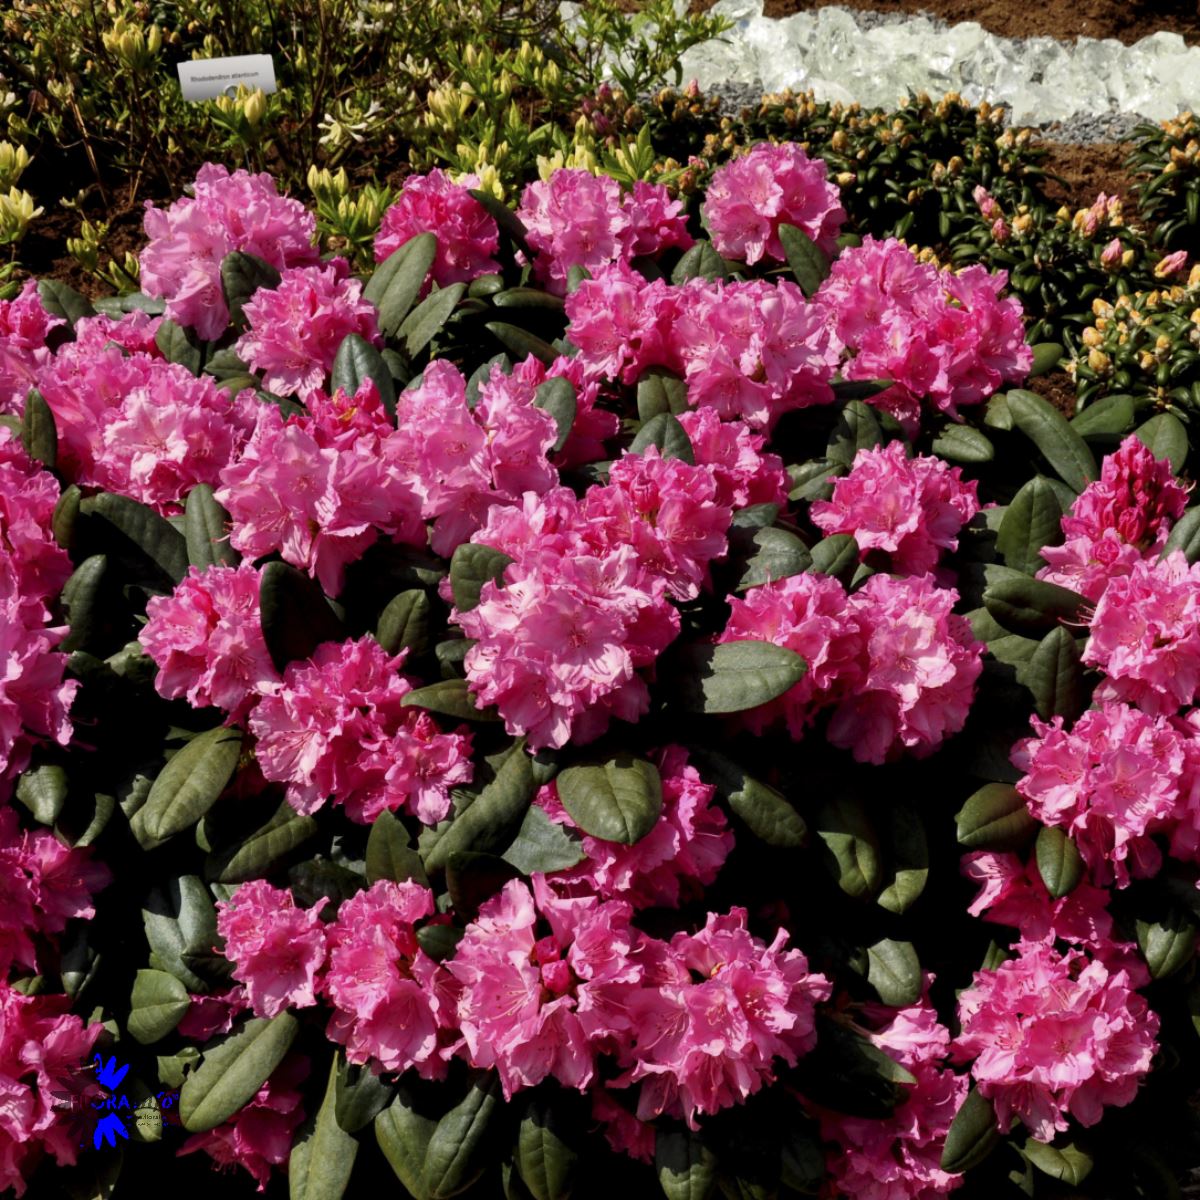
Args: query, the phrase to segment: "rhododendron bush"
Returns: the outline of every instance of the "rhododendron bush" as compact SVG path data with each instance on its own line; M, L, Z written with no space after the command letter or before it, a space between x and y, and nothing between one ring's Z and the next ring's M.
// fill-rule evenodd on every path
M131 1065L134 1096L177 1087L182 1128L126 1131L122 1185L145 1195L205 1163L241 1194L527 1197L709 1197L1166 1196L1193 1149L1192 956L1200 898L1200 523L1186 479L1187 431L1174 414L1070 421L1024 385L1039 363L1002 275L950 268L897 242L853 239L824 165L797 146L762 145L716 172L708 193L687 205L660 187L560 169L529 185L512 209L439 171L410 179L382 221L371 275L317 249L312 216L265 177L206 165L189 196L146 212L141 295L91 303L59 284L30 285L1 311L0 523L0 956L0 1187L89 1186L119 1160L74 1135L54 1100L94 1050Z

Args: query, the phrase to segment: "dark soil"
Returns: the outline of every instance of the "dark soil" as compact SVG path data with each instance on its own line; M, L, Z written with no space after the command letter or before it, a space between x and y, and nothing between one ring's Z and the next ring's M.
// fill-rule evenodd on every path
M83 213L60 209L48 209L45 215L35 221L20 246L20 259L23 266L35 277L50 277L64 282L90 298L111 294L112 288L87 272L67 250L67 239L78 237ZM94 224L105 220L109 221L109 231L103 242L101 261L102 267L110 254L118 261L123 260L126 251L138 252L145 240L142 228L143 209L139 206L129 207L108 214L95 204L85 213Z
M1076 145L1048 141L1039 143L1048 153L1043 165L1048 173L1059 178L1063 182L1047 181L1046 192L1048 198L1074 208L1089 206L1100 192L1128 196L1133 183L1133 176L1124 169L1124 161L1132 148L1129 143L1099 143L1088 145Z
M765 15L777 17L836 4L855 9L880 12L931 15L952 23L974 20L995 34L1011 37L1050 36L1068 40L1081 36L1096 38L1114 37L1127 44L1160 31L1174 32L1200 44L1200 3L1196 0L1041 0L1036 4L1007 0L766 0Z
M1064 371L1059 370L1030 380L1023 386L1043 397L1063 415L1069 419L1075 416L1078 398L1074 380Z

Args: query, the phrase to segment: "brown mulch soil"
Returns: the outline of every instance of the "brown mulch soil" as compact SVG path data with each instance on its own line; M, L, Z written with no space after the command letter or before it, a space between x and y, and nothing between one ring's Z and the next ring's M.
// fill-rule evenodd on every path
M66 239L78 236L83 213L49 208L46 213L32 224L20 247L20 258L23 266L35 277L48 277L62 281L90 298L110 294L112 289L83 269L67 250ZM93 223L105 220L109 221L109 232L103 243L102 264L109 254L120 262L126 251L138 252L145 240L142 228L143 209L139 206L125 208L108 214L94 204L86 214Z
M1100 143L1088 145L1077 145L1047 141L1039 144L1049 152L1042 166L1048 173L1059 178L1063 182L1047 181L1046 192L1048 198L1074 208L1089 206L1100 192L1128 196L1134 181L1133 177L1124 167L1124 161L1132 148L1130 143Z
M1200 3L1196 0L1043 0L1033 5L1019 0L766 0L765 15L777 17L836 4L859 10L934 16L951 23L974 20L995 34L1012 37L1050 36L1062 39L1114 37L1127 44L1161 31L1180 33L1190 42L1200 43ZM698 0L697 7L710 8L712 0Z

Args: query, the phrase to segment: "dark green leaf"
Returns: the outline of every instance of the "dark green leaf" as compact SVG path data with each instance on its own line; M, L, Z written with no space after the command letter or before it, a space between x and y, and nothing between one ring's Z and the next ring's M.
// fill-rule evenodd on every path
M536 872L546 873L569 869L582 861L585 856L579 839L571 836L563 825L551 821L544 809L537 805L531 805L514 840L502 857L523 874L530 875Z
M476 1074L464 1099L440 1119L428 1142L422 1175L424 1189L432 1200L442 1200L464 1191L479 1178L488 1165L489 1136L493 1123L502 1112L501 1091L497 1073L491 1071Z
M243 739L242 730L222 726L208 731L194 738L173 756L155 780L141 814L147 833L154 839L163 840L195 824L217 800L235 773L240 757Z
M1051 583L1023 575L1001 577L987 587L983 596L984 604L991 616L1003 627L1017 634L1039 636L1064 624L1082 624L1082 609L1088 604L1085 598L1070 590Z
M211 566L237 566L242 558L229 542L230 515L215 499L211 485L201 484L193 488L187 499L185 511L185 537L189 562L201 570Z
M393 1102L379 1113L374 1122L376 1140L400 1182L414 1200L432 1200L423 1178L423 1169L428 1156L429 1145L438 1123L418 1112L408 1091L402 1087Z
M724 261L708 240L700 239L682 255L672 272L671 283L678 286L693 278L703 278L710 281L728 278L728 271Z
M520 327L505 322L494 321L485 323L485 328L494 335L501 344L518 358L523 359L531 355L539 359L545 366L550 366L559 355L554 347Z
M873 449L883 441L883 433L873 410L860 400L850 400L845 404L831 433L825 457L831 462L847 468L851 467L858 452L865 449Z
M236 330L245 326L244 306L260 288L273 289L278 287L281 277L280 273L274 266L257 256L239 251L235 251L225 256L221 263L220 272L222 289L230 315L230 323Z
M317 647L324 642L341 641L344 633L340 622L330 607L319 585L307 575L287 563L271 562L262 569L260 581L261 623L266 646L278 671L282 673L290 661L309 659Z
M931 447L933 453L950 462L973 464L989 462L994 458L995 451L991 440L979 430L967 425L951 424L944 427L933 440Z
M417 939L422 951L439 963L453 956L465 931L460 927L444 924L422 926L417 932Z
M887 910L899 914L905 912L919 898L927 882L929 871L929 853L923 820L912 805L899 802L888 806L889 846L887 878L892 881L879 893L878 903Z
M470 195L477 200L496 221L499 227L523 252L528 260L533 261L535 254L527 240L527 228L509 207L489 192L477 189L470 189Z
M716 1188L716 1158L705 1144L700 1133L684 1129L671 1129L659 1128L655 1140L655 1166L660 1185L668 1200L710 1200Z
M1080 1185L1090 1173L1094 1164L1092 1157L1072 1143L1057 1147L1029 1138L1025 1142L1022 1148L1024 1155L1039 1170L1052 1178L1071 1185Z
M1057 899L1066 896L1078 885L1084 874L1083 860L1073 840L1059 827L1046 826L1039 831L1036 843L1036 860L1039 873L1051 897Z
M106 623L105 607L103 601L109 561L105 555L97 554L86 559L78 566L64 585L61 598L71 633L61 644L61 649L68 652L92 647L102 634Z
M874 1119L886 1118L907 1095L907 1088L915 1082L914 1076L884 1051L874 1045L862 1034L818 1015L817 1047L802 1058L796 1082L803 1094L814 1102L848 1115Z
M206 874L217 883L235 884L265 875L269 869L316 833L318 827L314 817L298 814L285 799L270 819L244 839L223 851L212 855L206 863Z
M428 887L425 870L418 853L412 846L410 837L402 822L391 812L384 810L373 822L367 842L365 860L366 879L372 884L381 880L400 882L410 879Z
M173 1031L191 1006L191 997L183 983L173 975L164 971L143 969L137 971L132 991L130 1013L127 1024L128 1033L141 1044L152 1044Z
M192 331L186 329L169 319L163 319L155 335L155 345L167 361L182 366L194 375L200 376L204 363L204 350L200 341Z
M828 257L803 230L787 223L781 223L778 228L778 236L795 279L806 297L813 296L830 272L830 262Z
M16 797L30 812L39 823L52 826L58 819L68 796L68 779L65 771L60 765L42 764L31 768L19 777L15 791Z
M125 496L103 492L82 502L81 511L96 518L125 539L143 554L175 584L181 582L188 570L187 544L184 536L165 519L151 509Z
M51 315L64 318L72 330L80 319L96 316L96 310L88 299L65 283L54 279L45 278L38 281L37 290L42 307Z
M1090 403L1069 421L1071 426L1081 437L1114 438L1127 433L1132 427L1134 420L1134 405L1132 396L1121 394L1111 394Z
M283 1059L300 1028L296 1019L289 1011L270 1019L252 1018L230 1033L209 1043L204 1049L202 1063L184 1082L179 1099L180 1118L185 1128L192 1133L204 1132L224 1122L251 1099Z
M1087 706L1081 652L1075 638L1065 627L1059 626L1041 640L1027 662L1017 667L1016 676L1033 693L1037 714L1045 720L1061 715L1069 722L1079 716Z
M738 592L772 581L802 573L811 567L812 561L809 551L800 539L788 531L769 526L753 530L734 530L730 536L730 559L736 564L744 564L736 586Z
M1037 394L1017 389L1007 393L1007 403L1017 427L1031 439L1058 475L1078 493L1099 475L1093 454L1079 434L1055 408Z
M397 654L403 649L408 649L410 659L424 654L428 648L431 604L427 593L421 589L410 589L400 593L391 600L381 614L376 631L376 639L389 654Z
M940 1161L941 1170L953 1174L964 1172L981 1163L999 1143L1001 1137L992 1103L973 1087L957 1113L947 1133Z
M548 413L554 419L558 433L552 449L556 453L562 450L570 435L577 409L575 389L569 380L559 377L544 381L535 391L534 406Z
M715 751L693 746L689 751L705 778L715 784L718 795L747 826L754 835L770 845L788 848L801 847L807 843L808 831L804 819L780 792L750 775L738 764Z
M21 420L20 436L26 455L53 472L56 466L58 441L55 419L52 411L40 392L35 387L28 392Z
M348 1188L358 1148L358 1141L340 1126L335 1116L336 1104L337 1057L332 1062L323 1100L313 1123L302 1132L293 1143L288 1161L289 1200L340 1200Z
M71 484L62 493L54 508L51 520L51 527L55 540L60 547L69 551L73 548L75 528L79 513L83 494L77 485Z
M1032 837L1036 824L1023 799L1012 785L1000 783L989 783L974 793L956 815L956 835L959 843L971 849L984 849L996 851L1019 849Z
M1014 426L1012 414L1005 394L1000 393L990 397L984 415L984 424L990 428L1006 431L1011 431Z
M408 314L397 330L396 337L404 343L405 350L410 358L414 358L432 341L448 320L465 292L466 285L460 282L441 288L436 288Z
M522 742L518 743L501 764L494 778L464 812L455 816L450 825L425 856L426 868L431 871L444 870L450 854L457 851L500 852L509 844L519 828L537 787L530 758Z
M409 692L401 699L401 706L422 708L428 711L462 720L492 722L500 719L494 708L478 709L466 681L456 679L435 683Z
M560 799L574 822L587 834L607 841L630 845L646 836L658 821L662 807L662 787L658 771L650 762L622 752L608 761L572 766L561 771L556 780Z
M1062 540L1061 520L1063 513L1056 491L1044 476L1036 476L1021 487L1006 510L997 534L996 547L1010 568L1032 576L1045 565L1040 552L1046 545L1058 545Z
M920 997L922 989L922 972L917 954L911 943L884 939L868 948L868 981L885 1004L899 1008L915 1004Z
M465 921L473 920L483 904L494 896L509 882L519 877L519 870L504 859L494 854L465 851L455 851L448 856L445 873L446 886L453 912Z
M380 265L364 289L364 296L379 308L379 328L387 338L394 337L414 304L424 285L437 252L437 238L432 232L424 232L412 238L401 246Z
M1056 369L1064 356L1064 347L1058 343L1044 342L1032 346L1033 360L1029 374L1030 378L1039 377Z
M661 414L678 415L687 410L687 383L662 367L653 367L644 372L637 385L637 407L639 419L644 423Z
M776 699L804 677L807 665L800 656L785 648L766 642L745 640L719 644L694 644L680 648L672 654L676 665L672 697L684 711L713 714L741 712Z
M1181 910L1173 909L1160 920L1137 920L1135 926L1138 945L1146 961L1153 979L1158 980L1172 975L1190 961L1194 954L1197 930L1191 918Z
M878 836L861 801L852 796L842 796L823 805L816 819L816 830L830 856L827 863L840 888L847 894L857 899L869 898L880 890L883 874Z
M339 1051L335 1087L335 1117L340 1127L348 1133L356 1133L374 1120L392 1098L394 1089L367 1065L352 1065L345 1061L344 1053Z
M656 446L664 459L679 459L688 464L695 463L693 447L685 430L676 417L668 413L660 413L643 424L629 447L631 453L641 454L650 446Z
M1190 565L1200 560L1200 506L1190 508L1173 527L1162 552L1163 557L1175 551L1182 551Z
M811 571L832 576L845 583L851 578L859 564L859 548L853 536L846 534L835 534L823 539L811 548L810 553L812 560Z
M1165 412L1153 416L1135 430L1135 435L1157 458L1168 460L1173 473L1180 474L1187 458L1189 447L1187 431L1180 420L1171 413Z
M396 405L396 393L392 375L379 350L356 333L350 333L345 336L339 346L331 369L330 392L341 390L349 397L353 397L364 379L370 379L374 384L389 415L394 414Z
M566 1117L563 1104L535 1095L526 1100L518 1129L515 1165L524 1183L535 1200L568 1200L575 1182L579 1153L574 1134Z
M450 576L452 594L455 606L461 612L470 611L478 605L482 588L490 580L499 584L504 570L513 560L507 555L488 546L467 542L456 547L451 559Z
M562 313L565 304L561 298L539 288L525 287L514 287L495 293L492 298L493 305L498 308L527 309L542 309Z
M894 386L894 381L885 379L873 380L835 380L831 386L835 398L841 400L864 400L880 394Z
M185 875L167 882L164 889L152 890L142 911L146 939L151 949L150 966L173 974L192 992L202 992L208 989L205 980L188 967L185 957L209 951L216 941L216 911L209 891L197 876Z

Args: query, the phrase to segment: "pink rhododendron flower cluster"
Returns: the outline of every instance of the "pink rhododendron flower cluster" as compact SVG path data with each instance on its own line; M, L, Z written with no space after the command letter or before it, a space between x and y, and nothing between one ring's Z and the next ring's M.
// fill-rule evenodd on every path
M327 1031L331 1039L345 1046L347 1061L357 1064L376 1062L386 1071L403 1071L415 1067L425 1078L443 1075L451 1041L455 1018L456 990L452 976L419 948L413 923L434 913L434 898L429 889L411 881L380 881L344 902L329 930L330 955L323 992L336 1008Z
M298 201L278 196L273 178L266 173L252 175L240 169L231 173L222 165L207 163L200 168L193 186L193 196L176 200L164 211L147 202L144 225L149 241L140 254L141 286L148 295L165 298L167 316L207 340L217 339L229 323L229 312L222 292L220 269L224 257L234 251L255 255L279 269L316 263L318 256L314 243L316 228L315 217Z
M36 973L39 966L33 937L61 933L71 918L89 918L94 915L91 896L111 882L110 873L102 863L92 861L86 850L71 848L59 841L49 830L21 831L14 809L0 806L0 977L6 977L13 964Z
M465 729L446 734L425 711L400 703L413 685L398 672L407 652L391 657L374 639L367 637L342 643L322 643L309 660L290 662L277 689L261 699L249 717L249 728L257 739L256 756L265 779L287 784L287 800L299 813L312 814L332 796L355 822L370 824L383 811L405 810L430 825L444 818L450 810L450 788L472 778L471 737Z
M48 313L40 301L36 280L30 279L25 282L20 293L13 300L0 300L0 414L19 413L23 408L29 390L36 385L37 371L51 358L51 352L45 343L52 329L65 325L65 321Z
M535 252L534 269L538 279L554 294L565 295L569 268L579 265L594 274L601 266L638 257L652 257L671 246L689 248L694 241L687 232L681 201L671 199L664 186L640 181L627 193L613 178L580 169L558 169L546 180L532 182L524 189L516 215L526 228L529 245Z
M630 846L583 835L580 845L585 857L577 866L547 874L547 884L560 895L587 896L628 901L635 909L656 906L678 907L684 899L700 899L704 888L713 882L734 844L722 811L713 804L714 786L704 783L680 746L669 746L652 756L661 776L663 804L661 815L650 833ZM553 781L542 788L534 800L554 822L573 830L576 826L562 804Z
M753 265L765 257L779 262L788 259L778 234L780 224L789 224L802 230L826 255L834 256L837 236L846 217L837 185L828 179L824 160L810 159L802 147L794 143L778 144L762 142L714 171L702 208L703 220L720 255Z
M1118 699L1132 703L1152 714L1171 714L1192 703L1200 689L1200 564L1189 565L1182 551L1174 551L1161 559L1149 558L1131 564L1128 574L1111 578L1097 605L1089 626L1089 637L1082 656L1085 664L1098 667L1107 677L1095 693L1098 699Z
M879 550L888 554L895 573L921 575L935 570L943 550L957 549L957 534L979 510L976 481L963 481L960 470L933 456L919 455L909 458L902 442L894 441L884 447L858 450L848 475L834 479L832 500L814 502L810 507L810 518L826 534L852 534L863 551Z
M955 1046L959 1054L973 1059L970 1070L981 1093L995 1104L998 1129L1007 1133L1011 1119L1018 1116L1036 1139L1047 1142L1068 1127L1068 1115L1087 1128L1098 1123L1105 1107L1127 1105L1133 1098L1157 1048L1158 1021L1124 969L1113 969L1077 948L1060 953L1050 941L1019 943L1016 957L991 970L976 971L972 986L958 996L961 1031Z
M1040 552L1048 565L1037 576L1079 592L1091 601L1098 601L1111 577L1128 574L1136 562L1159 555L1172 526L1186 509L1188 489L1179 483L1166 460L1159 459L1133 434L1103 461L1100 479L1089 484L1061 520L1065 544L1045 547Z
M222 471L216 497L232 515L231 545L252 559L278 550L286 561L314 575L329 596L340 592L346 565L358 558L382 533L411 544L424 544L418 499L407 482L381 456L381 433L387 426L374 425L367 431L351 427L352 436L343 436L344 424L327 415L327 406L339 404L318 394L309 401L310 413L284 418L276 406L261 404L255 429L238 460ZM383 413L373 384L364 379L354 404Z
M566 489L554 489L539 500L527 495L521 510L492 509L488 524L472 538L516 559L504 571L502 582L485 582L477 608L454 614L458 625L476 642L464 660L468 679L481 704L497 704L510 732L528 733L531 747L560 746L570 737L586 742L603 731L611 714L630 721L645 712L649 693L637 669L650 665L677 634L679 617L665 597L690 598L698 594L710 561L724 553L731 510L716 503L716 482L709 468L661 458L653 446L644 455L626 454L611 468L609 484L593 486L580 501Z
M906 751L918 757L931 753L947 736L963 728L982 664L983 645L973 638L967 620L951 612L958 592L937 587L929 576L896 577L874 574L858 592L848 595L839 582L826 576L801 574L748 590L743 600L732 596L730 620L718 641L763 640L789 648L804 657L809 667L804 678L780 698L745 715L748 725L759 730L782 718L793 737L800 737L821 709L834 709L827 736L834 745L851 750L858 761L882 763Z
M139 634L140 643L159 668L156 680L158 692L170 700L184 695L195 708L214 706L225 709L235 721L243 718L258 696L272 691L280 681L263 638L259 598L261 573L249 563L237 567L213 566L203 571L193 567L171 595L152 597L147 604L148 621Z
M687 379L689 405L714 408L723 419L740 418L756 429L769 427L785 411L833 401L830 383L843 350L824 306L807 302L797 286L787 281L714 282L695 279L678 288L657 280L649 284L623 264L615 264L585 281L566 301L570 337L588 370L599 376L618 376L633 383L649 366L663 366Z
M954 273L917 260L907 247L892 238L881 243L868 235L861 247L848 249L839 256L815 298L833 313L838 335L854 355L842 372L849 379L890 379L895 384L869 401L895 415L906 427L916 430L923 398L950 417L958 417L958 407L981 403L1006 383L1023 381L1032 364L1032 353L1025 342L1020 301L998 297L1007 279L1005 273L991 274L979 265Z
M326 958L326 934L317 908L303 909L296 906L290 891L274 887L261 879L241 884L229 901L217 901L217 932L225 941L224 955L234 964L233 977L245 985L247 1001L257 1016L274 1017L289 1007L307 1007L316 1003L317 975Z
M67 632L63 627L49 626L50 604L72 571L70 561L50 533L51 518L59 493L54 477L30 460L12 431L0 426L0 544L5 552L0 557L0 799L6 798L9 782L29 764L32 739L46 738L66 746L73 735L69 712L78 684L62 678L67 656L55 650Z
M438 244L430 275L439 288L458 282L469 282L479 276L500 269L494 258L499 246L499 231L496 221L469 192L480 183L476 176L468 176L456 185L442 169L435 168L425 175L412 175L406 178L398 198L384 213L374 244L375 261L381 262L417 235L430 231L436 235Z
M343 339L353 333L372 345L382 345L375 306L362 298L362 282L349 277L350 267L344 258L336 257L320 264L284 269L275 288L258 288L242 309L249 327L234 346L239 356L263 377L264 388L279 396L297 395L305 401L323 386Z
M938 1021L936 1011L925 998L917 1004L898 1010L879 1005L864 1006L864 1018L875 1028L868 1040L915 1076L915 1083L908 1088L904 1100L887 1119L873 1120L820 1110L822 1139L839 1147L829 1158L832 1177L841 1194L860 1200L930 1200L958 1189L964 1176L943 1171L940 1162L946 1134L967 1093L970 1080L945 1067L951 1040L949 1030Z
M17 1197L23 1195L37 1162L48 1153L64 1166L75 1163L79 1141L71 1126L56 1109L60 1096L71 1094L72 1082L104 1028L99 1022L88 1025L66 1010L69 1002L65 996L40 995L26 996L0 977L0 1094L3 1098L3 1115L0 1119L0 1190L13 1189Z
M211 1130L190 1136L177 1153L183 1155L203 1150L213 1161L218 1170L240 1166L246 1169L258 1183L258 1192L265 1191L273 1167L281 1166L288 1161L297 1128L304 1119L300 1087L309 1075L310 1065L308 1058L294 1053L286 1057L251 1099L229 1120Z
M613 1086L642 1082L636 1116L645 1121L661 1115L682 1117L694 1130L697 1114L710 1114L743 1101L775 1078L777 1059L793 1065L816 1044L815 1005L830 998L832 988L826 977L810 971L803 952L785 948L789 935L781 928L769 945L747 931L745 909L735 908L725 915L709 914L704 928L694 934L678 932L661 949L650 975L655 986L642 988L630 997L635 1023L632 1049L624 1057L630 1068Z
M712 408L700 407L680 414L678 418L692 445L695 463L709 468L716 485L715 502L734 510L755 505L772 503L786 507L790 485L780 457L764 451L765 436L753 432L741 421L722 421Z
M543 493L558 484L558 474L547 458L558 436L554 418L534 405L534 392L509 379L497 364L479 390L478 400L473 409L466 400L466 381L450 362L436 361L427 368L419 385L402 393L397 401L397 432L387 438L383 448L385 465L419 497L422 518L434 521L430 541L435 552L448 557L482 525L491 505L517 503L525 492Z

